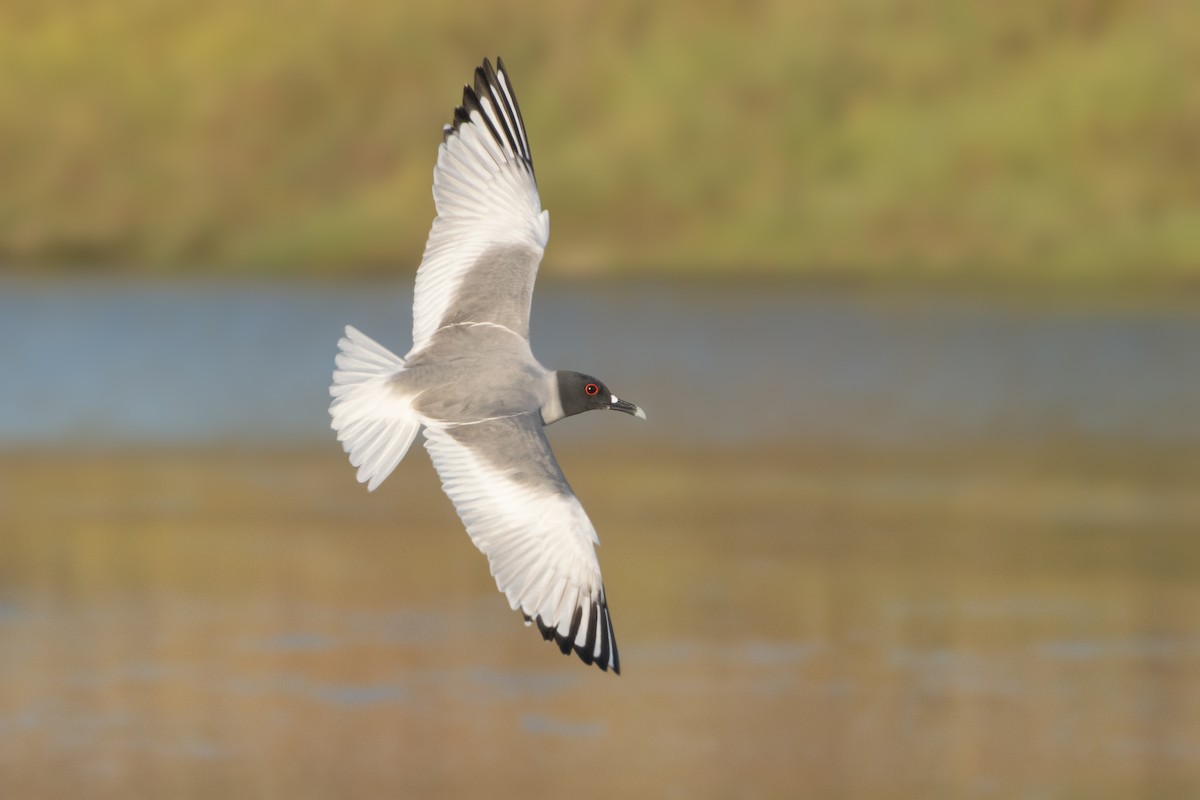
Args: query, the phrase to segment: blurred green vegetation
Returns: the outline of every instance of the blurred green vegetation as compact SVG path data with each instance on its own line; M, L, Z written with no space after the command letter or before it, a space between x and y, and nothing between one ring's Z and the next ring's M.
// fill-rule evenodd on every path
M479 58L502 54L514 76L538 165L543 202L554 217L548 274L796 275L832 279L1169 289L1200 283L1200 6L1191 1L1019 0L993 4L901 0L559 3L426 5L366 0L347 5L332 0L178 3L155 0L5 0L0 10L0 257L8 269L354 275L415 269L433 213L428 186L441 129Z

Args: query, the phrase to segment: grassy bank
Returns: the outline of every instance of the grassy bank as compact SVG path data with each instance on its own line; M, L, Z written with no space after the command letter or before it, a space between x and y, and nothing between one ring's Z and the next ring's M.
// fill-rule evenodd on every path
M683 3L529 4L519 13L497 6L423 8L371 0L348 7L331 1L165 4L152 0L12 1L0 6L0 258L9 268L362 274L415 267L433 214L428 185L440 129L478 58L501 52L515 75L554 229L547 267L555 274L603 273L807 276L909 282L1171 288L1200 282L1200 97L1193 89L1200 67L1200 12L1185 2L1015 2L997 5L862 0L846 3Z

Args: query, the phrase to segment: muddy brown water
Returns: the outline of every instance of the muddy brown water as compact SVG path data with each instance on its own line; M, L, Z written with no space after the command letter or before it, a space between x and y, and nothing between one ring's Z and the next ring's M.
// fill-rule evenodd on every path
M337 447L251 450L225 447L107 451L8 450L0 466L0 797L801 797L939 798L990 797L1184 798L1200 795L1200 464L1188 452L1014 445L913 450L784 446L675 448L562 444L561 461L596 525L624 674L615 677L562 656L506 607L418 448L373 496L356 484Z

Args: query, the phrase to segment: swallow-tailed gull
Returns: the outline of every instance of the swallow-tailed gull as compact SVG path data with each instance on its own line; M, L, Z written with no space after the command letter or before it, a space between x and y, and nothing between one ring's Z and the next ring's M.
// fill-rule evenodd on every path
M357 479L374 491L400 462L420 429L442 483L475 545L486 555L497 584L512 607L566 654L573 650L584 662L619 673L619 659L596 552L597 534L552 453L543 426L592 409L613 409L644 418L642 409L617 397L597 378L579 372L546 370L532 355L528 335L531 299L536 275L549 235L549 213L541 209L528 138L504 61L483 61L444 131L432 180L436 214L416 277L411 350L403 359L352 327L346 326L330 388L332 425L357 471Z

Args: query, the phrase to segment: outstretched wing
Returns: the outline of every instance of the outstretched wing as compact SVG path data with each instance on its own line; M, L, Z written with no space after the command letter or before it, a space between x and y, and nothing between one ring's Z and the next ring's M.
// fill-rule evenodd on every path
M536 412L475 423L426 427L425 445L449 495L475 545L487 556L494 578L514 609L519 609L528 621L535 621L544 637L555 641L565 655L573 649L583 661L619 673L619 661L594 544L598 543L594 528L559 468Z
M453 124L446 126L434 173L433 192L437 212L415 281L413 347L419 350L439 327L460 322L494 322L527 337L529 311L535 277L549 234L549 215L541 209L529 146L516 98L501 59L496 70L487 59L475 72L474 86L465 86L462 105L455 109Z

